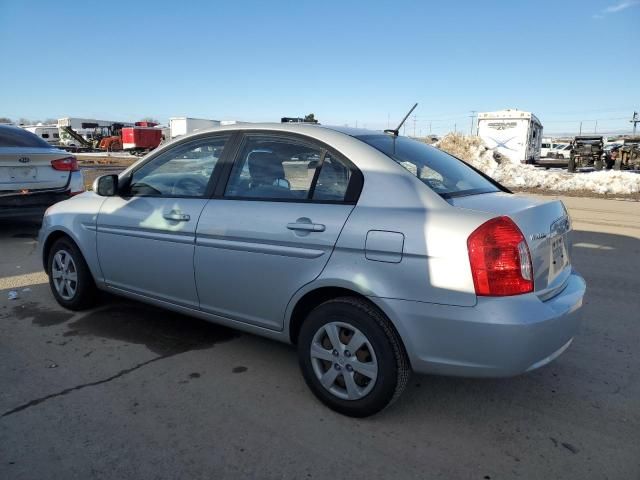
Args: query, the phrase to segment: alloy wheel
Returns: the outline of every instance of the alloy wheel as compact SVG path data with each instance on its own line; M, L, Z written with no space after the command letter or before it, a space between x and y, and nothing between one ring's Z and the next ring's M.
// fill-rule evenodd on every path
M75 295L77 290L78 282L77 270L76 265L70 253L65 250L58 250L53 258L52 265L52 275L54 287L62 299L67 300L71 300Z

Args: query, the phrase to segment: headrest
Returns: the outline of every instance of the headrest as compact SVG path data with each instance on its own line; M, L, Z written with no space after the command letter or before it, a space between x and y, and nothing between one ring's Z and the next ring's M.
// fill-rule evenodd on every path
M276 155L271 152L267 152L257 151L258 152L253 152L249 155L248 164L251 180L253 184L272 184L276 179L285 179L285 174L282 162Z

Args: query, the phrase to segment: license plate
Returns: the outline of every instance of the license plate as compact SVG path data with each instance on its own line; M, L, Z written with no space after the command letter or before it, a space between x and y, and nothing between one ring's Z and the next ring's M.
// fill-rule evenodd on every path
M37 170L33 167L13 167L9 169L9 176L11 180L20 180L35 179L37 175Z
M567 249L566 250L565 245L564 236L557 236L551 240L552 257L551 260L551 276L554 277L561 271L565 268L569 261Z

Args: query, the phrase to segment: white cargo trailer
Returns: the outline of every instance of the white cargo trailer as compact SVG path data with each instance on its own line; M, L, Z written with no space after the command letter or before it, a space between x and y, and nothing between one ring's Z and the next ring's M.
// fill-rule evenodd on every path
M478 114L478 123L477 134L489 147L508 157L514 162L529 163L536 163L540 158L543 126L535 114L514 109L508 109L495 112L484 112Z
M185 135L193 132L210 128L220 126L220 121L216 120L191 118L187 117L171 117L170 119L169 126L172 138Z

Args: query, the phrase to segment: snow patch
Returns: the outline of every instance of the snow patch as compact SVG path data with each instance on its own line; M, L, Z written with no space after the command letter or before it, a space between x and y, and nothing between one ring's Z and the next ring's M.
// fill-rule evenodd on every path
M570 173L566 171L559 171L547 170L530 165L516 163L504 156L496 158L493 150L489 149L480 138L466 136L458 134L449 134L434 145L455 156L464 160L503 185L507 187L541 189L563 192L578 191L587 191L599 194L635 194L640 193L640 174L621 171L602 171Z

